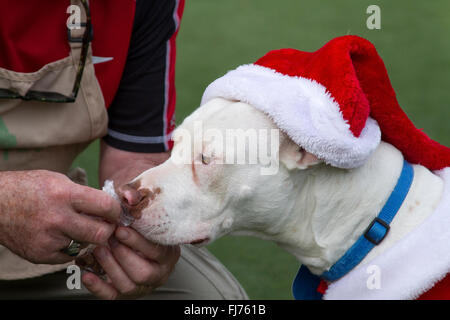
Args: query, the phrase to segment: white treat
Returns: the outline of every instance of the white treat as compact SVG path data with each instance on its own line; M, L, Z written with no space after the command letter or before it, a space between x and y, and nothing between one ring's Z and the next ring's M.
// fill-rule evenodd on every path
M115 183L111 180L105 180L104 185L102 189L105 192L115 199L119 201L119 198L115 191L114 184Z

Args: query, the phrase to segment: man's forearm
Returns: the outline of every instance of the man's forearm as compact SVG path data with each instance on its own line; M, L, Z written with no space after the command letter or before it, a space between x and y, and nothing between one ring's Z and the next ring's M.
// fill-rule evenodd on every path
M162 163L169 158L169 152L157 153L139 153L120 150L110 146L103 141L101 141L100 155L99 178L100 187L103 185L105 180L108 179L114 180L116 187L126 183L146 170L158 165Z

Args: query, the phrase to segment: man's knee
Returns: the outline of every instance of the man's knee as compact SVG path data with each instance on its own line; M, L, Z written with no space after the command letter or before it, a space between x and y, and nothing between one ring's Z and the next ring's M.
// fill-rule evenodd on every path
M232 299L241 300L248 299L246 292L235 278L213 255L203 248L199 248L188 245L182 246L181 257L167 283L157 289L143 299Z

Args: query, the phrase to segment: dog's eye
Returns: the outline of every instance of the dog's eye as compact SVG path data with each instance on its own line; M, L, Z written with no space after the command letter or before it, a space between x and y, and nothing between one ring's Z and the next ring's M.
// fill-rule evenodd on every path
M210 164L211 160L211 157L208 157L203 154L201 154L201 159L203 164L207 165Z

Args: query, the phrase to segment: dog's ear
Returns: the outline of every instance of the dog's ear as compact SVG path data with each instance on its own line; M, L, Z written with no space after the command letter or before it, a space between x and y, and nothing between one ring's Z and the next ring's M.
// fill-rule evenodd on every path
M304 169L322 162L322 161L312 154L308 152L298 145L291 141L287 141L280 147L280 162L284 164L288 170L299 169Z

